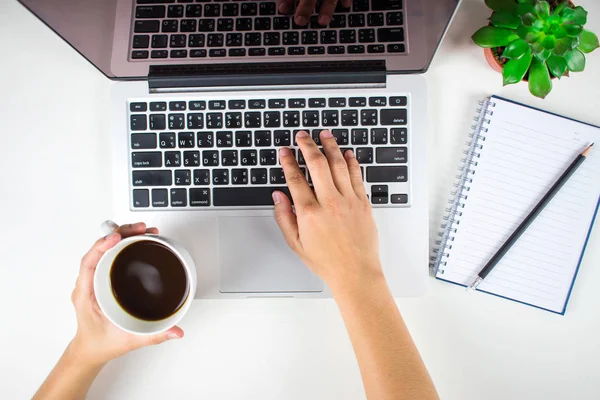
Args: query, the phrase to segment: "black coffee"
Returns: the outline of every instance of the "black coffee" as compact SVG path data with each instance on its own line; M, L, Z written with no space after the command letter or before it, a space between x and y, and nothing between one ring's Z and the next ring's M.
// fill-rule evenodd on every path
M179 258L166 247L158 243L145 240L131 244L120 251L113 262L110 273L110 277L114 296L123 309L131 315L142 320L153 321L165 319L178 311L185 301L189 291L185 269Z

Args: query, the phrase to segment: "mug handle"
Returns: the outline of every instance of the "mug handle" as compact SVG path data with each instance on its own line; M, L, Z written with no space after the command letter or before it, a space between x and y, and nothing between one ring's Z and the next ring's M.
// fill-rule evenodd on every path
M103 235L108 235L116 231L119 227L116 223L110 220L106 220L100 225L100 229L101 229Z

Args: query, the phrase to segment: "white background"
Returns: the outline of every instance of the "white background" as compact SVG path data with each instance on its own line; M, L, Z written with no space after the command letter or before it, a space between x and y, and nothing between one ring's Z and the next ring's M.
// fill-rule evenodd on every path
M107 116L105 109L110 82L13 0L0 0L0 223L0 398L25 399L32 395L61 354L77 327L70 299L81 257L98 235L98 223L110 216L109 136L99 121ZM91 399L158 399L163 398L250 399L364 399L364 395L357 365L341 319L333 300L244 300L197 301L182 325L186 338L137 352L107 365L88 394ZM397 302L443 399L596 399L600 397L600 315L600 231L596 225L565 317L485 295L469 295L459 287L432 280L426 296ZM428 74L431 128L429 134L431 207L431 229L437 230L478 100L495 93L600 126L598 98L600 87L600 50L589 57L587 70L556 83L553 91L545 102L531 97L525 84L502 89L501 76L487 67L481 50L472 43L469 36L486 22L489 12L480 0L465 0ZM590 13L588 28L600 34L600 4L595 0L580 0Z

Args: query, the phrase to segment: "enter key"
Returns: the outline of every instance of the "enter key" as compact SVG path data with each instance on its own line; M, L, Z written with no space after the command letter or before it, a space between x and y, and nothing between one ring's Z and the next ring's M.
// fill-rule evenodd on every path
M407 163L407 147L380 147L376 149L376 163L381 164L390 163L399 164L403 163Z

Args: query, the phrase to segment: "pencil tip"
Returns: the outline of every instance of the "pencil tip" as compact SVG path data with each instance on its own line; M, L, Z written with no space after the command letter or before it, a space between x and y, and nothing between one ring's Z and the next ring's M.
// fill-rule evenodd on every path
M586 157L588 156L591 151L593 146L594 146L595 143L591 143L582 153L583 156Z

